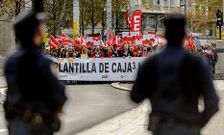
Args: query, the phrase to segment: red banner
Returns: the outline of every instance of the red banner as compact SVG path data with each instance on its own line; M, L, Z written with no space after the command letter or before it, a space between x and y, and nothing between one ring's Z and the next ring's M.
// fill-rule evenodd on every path
M142 13L141 10L135 10L134 12L133 10L132 18L131 23L132 21L131 30L133 32L138 32L138 35L140 35L141 31L142 18L141 17Z

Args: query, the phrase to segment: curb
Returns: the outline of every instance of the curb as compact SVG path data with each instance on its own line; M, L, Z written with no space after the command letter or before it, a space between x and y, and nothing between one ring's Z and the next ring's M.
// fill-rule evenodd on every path
M131 89L120 85L122 83L118 82L115 82L117 83L112 83L111 85L113 88L118 89L124 91L129 91L130 93Z

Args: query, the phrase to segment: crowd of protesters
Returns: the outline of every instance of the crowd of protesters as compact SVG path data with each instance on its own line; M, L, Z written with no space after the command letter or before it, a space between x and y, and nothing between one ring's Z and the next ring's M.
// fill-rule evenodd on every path
M213 45L206 45L204 46L197 46L193 48L189 49L187 49L190 53L204 57L208 62L211 68L211 71L214 75L215 73L215 67L218 61L218 55L216 51L215 50L215 46Z
M112 46L83 46L68 46L60 45L56 48L52 49L48 48L45 48L44 51L45 55L47 55L51 57L62 58L103 58L122 57L146 57L154 54L161 51L165 47L156 45L152 46L153 45L132 45L124 44L119 46L115 44ZM215 73L215 66L218 60L218 56L216 52L213 50L216 48L212 45L205 45L203 46L194 46L193 48L187 49L190 53L194 53L193 54L202 56L206 58L211 67L212 72Z
M58 58L83 58L84 55L85 57L86 58L99 58L118 57L145 57L153 54L164 48L163 46L153 46L149 45L145 46L141 45L123 45L119 46L115 44L112 46L89 46L91 47L83 46L60 46L56 49L45 49L44 52L47 55Z

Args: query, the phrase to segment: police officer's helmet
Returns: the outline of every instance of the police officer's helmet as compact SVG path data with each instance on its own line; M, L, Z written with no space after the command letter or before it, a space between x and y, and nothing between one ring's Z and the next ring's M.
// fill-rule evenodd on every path
M45 21L46 15L44 13L32 11L26 11L28 12L21 13L16 19L14 25L15 34L17 41L21 42L22 43L31 43L33 42L33 38L36 30L40 25L42 23Z

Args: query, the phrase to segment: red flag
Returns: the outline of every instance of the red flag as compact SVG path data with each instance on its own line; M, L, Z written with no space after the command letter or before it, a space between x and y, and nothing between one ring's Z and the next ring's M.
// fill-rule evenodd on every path
M115 42L114 40L115 44L117 44L119 47L121 45L123 41L122 40L120 37L120 36L117 35L115 38Z
M135 52L139 51L138 50L138 46L136 45L133 46Z
M61 36L64 37L68 38L68 36L66 34L62 33Z
M80 36L76 36L75 40L76 44L81 44L82 40L81 42L81 37Z
M59 38L62 44L73 43L73 40L66 35L62 33L61 36L55 36Z
M194 47L194 43L192 34L191 33L187 46L185 47L189 49Z
M130 16L129 15L128 11L126 11L125 15L127 23L130 28L132 27L131 24L132 26L132 21Z
M57 45L53 44L49 39L48 44L51 48L55 48L56 46Z
M85 39L83 35L79 35L81 36L76 36L74 42L76 43L74 44L86 45L86 43Z
M107 34L107 40L114 40L115 37L113 32L111 31L110 30Z
M62 42L62 36L58 35L56 35L56 40L60 42L61 44Z
M60 43L52 36L50 36L48 43L49 46L54 47L58 46Z
M107 46L112 46L113 45L113 41L111 40L107 40L106 43Z

